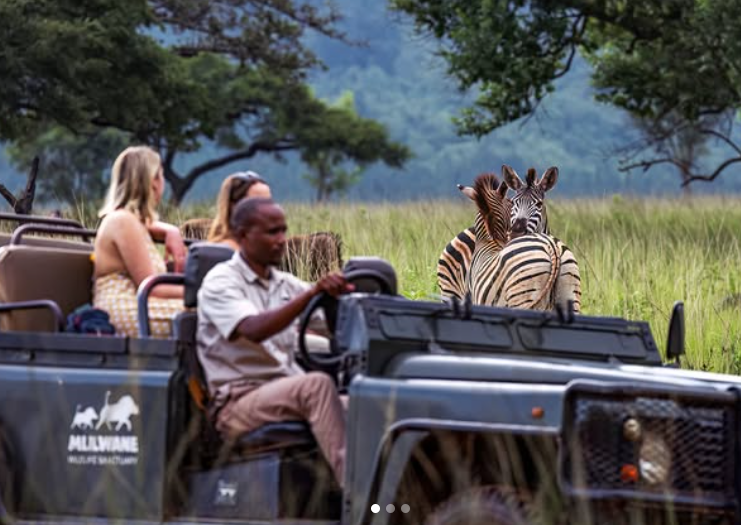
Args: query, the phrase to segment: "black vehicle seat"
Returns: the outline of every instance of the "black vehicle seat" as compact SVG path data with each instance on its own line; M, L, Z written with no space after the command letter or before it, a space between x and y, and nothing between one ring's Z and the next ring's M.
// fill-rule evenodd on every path
M175 333L177 338L184 343L184 360L188 375L188 388L195 404L200 410L205 423L204 434L205 445L209 450L202 450L206 457L215 457L223 453L223 447L227 445L230 454L242 457L298 446L316 447L316 442L308 424L302 421L290 421L268 424L240 437L235 443L224 444L204 413L209 402L207 385L204 373L197 356L196 345L197 313L192 311L180 313L175 322ZM197 292L206 274L217 264L231 258L235 252L226 246L207 242L197 242L190 246L185 272L185 285L184 298L185 306L189 308L197 306Z
M40 299L49 299L57 303L65 316L81 305L92 301L92 292L91 283L93 270L92 253L92 244L41 238L24 237L22 244L8 245L0 248L0 302L16 302ZM50 312L45 310L12 311L0 317L0 330L31 331L55 331L54 318ZM74 244L74 248L69 248L68 244Z

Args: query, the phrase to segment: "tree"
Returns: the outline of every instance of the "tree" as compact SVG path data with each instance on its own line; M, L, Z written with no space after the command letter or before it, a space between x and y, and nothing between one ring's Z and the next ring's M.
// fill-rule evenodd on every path
M308 0L53 0L0 0L0 15L8 28L0 33L0 109L4 118L0 139L19 141L37 141L56 124L78 135L93 135L103 127L125 132L131 142L150 144L160 151L174 202L179 203L198 178L209 171L263 153L278 155L286 151L325 147L339 149L350 158L360 160L367 152L356 150L357 143L346 132L376 127L375 122L355 116L347 126L334 110L317 100L304 84L308 71L322 65L303 42L306 31L349 42L335 26L340 17L331 3L318 7ZM198 150L208 140L227 150L225 154L182 173L175 168L178 156ZM322 142L313 137L319 130Z
M341 155L334 153L333 152L319 152L309 159L304 159L313 172L304 176L316 190L316 200L321 203L329 201L334 194L343 195L353 185L359 182L364 169L357 166L350 170L341 167L342 159Z
M331 107L338 122L332 125L346 127L348 143L331 145L322 136L319 128L313 132L313 142L302 149L302 159L313 171L303 177L317 190L317 201L324 202L330 199L333 194L342 194L359 181L364 170L371 163L381 161L392 167L401 167L411 156L409 149L402 145L389 142L384 129L381 125L360 122L355 109L353 92L344 92ZM360 165L346 170L343 165L359 163ZM346 151L353 151L353 156L348 155Z
M56 126L48 129L33 140L14 144L8 151L11 160L14 164L25 168L36 158L40 158L39 200L43 202L58 201L74 206L80 202L98 199L104 194L107 183L107 176L114 158L128 143L128 136L113 129L102 129L91 135L75 135L60 127Z
M696 123L687 123L681 115L669 114L655 120L645 118L633 117L634 126L640 131L639 139L620 150L621 162L620 171L629 171L640 168L645 172L658 164L669 164L675 166L680 177L684 195L688 196L691 192L690 185L693 175L699 168L699 160L708 153L708 144L713 137L706 131L728 129L732 122L732 115L716 115L704 116Z
M740 76L741 48L737 36L741 30L741 3L731 0L647 0L639 2L620 0L517 0L506 2L455 0L444 2L433 0L392 0L393 7L412 15L419 31L431 35L440 41L440 52L447 62L449 72L464 90L477 88L479 95L474 105L464 111L457 121L461 133L483 135L502 125L532 114L544 98L555 89L555 81L569 72L577 53L583 54L594 67L593 80L599 100L626 110L632 116L657 122L664 120L678 122L677 132L688 128L729 145L732 154L708 174L690 173L685 182L714 179L729 166L741 161L741 149L732 139L731 134L718 128L706 128L701 125L703 117L736 112L741 106Z

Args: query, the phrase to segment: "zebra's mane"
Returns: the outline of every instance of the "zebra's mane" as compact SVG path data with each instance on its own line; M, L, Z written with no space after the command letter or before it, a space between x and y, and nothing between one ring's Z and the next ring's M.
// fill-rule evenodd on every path
M531 187L535 186L535 181L537 174L536 170L532 167L528 169L526 176L526 186Z
M476 223L483 222L484 231L476 233L487 233L490 240L503 244L507 243L509 226L510 204L505 197L508 188L494 173L485 173L475 177L474 186L476 203L479 211ZM477 230L482 229L478 226Z

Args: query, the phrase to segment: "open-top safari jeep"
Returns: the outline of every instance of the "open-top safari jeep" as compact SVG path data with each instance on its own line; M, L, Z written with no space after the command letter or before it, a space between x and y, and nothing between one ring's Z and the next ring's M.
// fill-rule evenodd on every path
M430 524L609 523L714 524L739 522L739 381L737 377L687 371L663 363L647 323L555 312L536 312L408 300L397 296L394 272L383 260L353 258L345 269L361 290L338 301L316 300L307 310L324 305L334 331L331 355L303 355L307 367L326 370L349 395L347 461L344 492L338 489L307 425L296 421L266 426L231 444L220 440L204 417L201 372L194 352L195 312L180 315L171 340L149 339L146 308L140 308L140 338L107 337L63 332L64 314L90 300L90 244L50 239L38 243L21 226L0 250L0 309L4 312L0 343L0 485L5 521L23 523L193 523ZM158 282L185 282L187 307L195 306L195 292L208 269L231 254L210 244L192 245L186 275L163 275L141 284L140 307ZM667 355L678 360L683 344L683 317L678 305L671 320ZM73 231L59 226L54 233Z

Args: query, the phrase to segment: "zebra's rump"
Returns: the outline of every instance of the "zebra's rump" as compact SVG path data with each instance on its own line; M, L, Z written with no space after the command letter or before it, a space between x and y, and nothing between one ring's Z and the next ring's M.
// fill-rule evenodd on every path
M511 241L500 251L487 250L485 246L474 252L467 283L472 295L473 303L478 304L533 309L548 309L553 307L554 286L561 268L561 251L553 237L543 234L528 234Z
M460 233L448 243L439 257L437 271L438 285L443 296L463 299L467 290L466 282L476 242L475 228L471 227Z
M561 266L556 286L554 298L554 302L564 305L570 300L573 305L573 309L575 313L581 313L581 284L580 273L578 263L574 255L568 247L556 238L561 256Z

